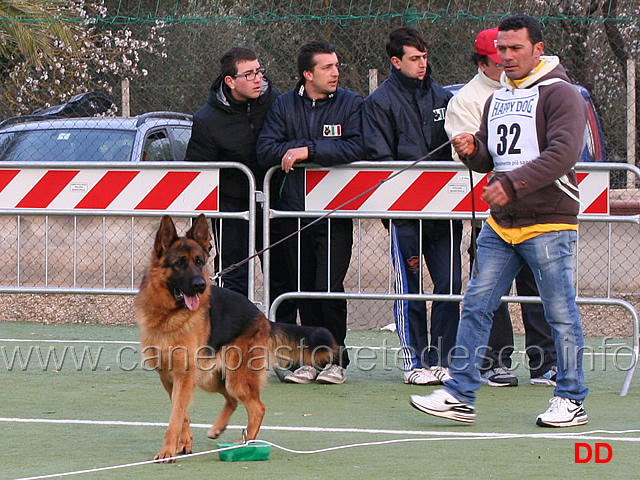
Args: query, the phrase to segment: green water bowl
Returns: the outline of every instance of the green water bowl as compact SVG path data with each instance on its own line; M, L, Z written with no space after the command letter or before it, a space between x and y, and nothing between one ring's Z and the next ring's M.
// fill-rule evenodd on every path
M263 461L268 460L270 454L271 446L265 443L256 442L241 446L237 444L217 444L217 449L229 449L218 452L221 461L229 461L233 462L238 461Z

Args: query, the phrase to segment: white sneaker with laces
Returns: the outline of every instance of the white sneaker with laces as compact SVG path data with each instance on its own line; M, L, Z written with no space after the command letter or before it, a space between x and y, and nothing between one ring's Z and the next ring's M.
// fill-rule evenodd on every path
M435 366L430 369L433 374L440 382L442 384L450 380L452 380L452 378L450 374L450 369L447 367L439 366Z
M306 384L311 383L316 380L319 372L316 368L310 365L304 365L300 367L293 372L289 374L284 377L284 381L288 383Z
M583 406L583 402L566 398L556 396L550 400L551 406L543 413L538 416L536 422L538 426L549 427L567 427L583 425L588 423L588 417Z
M316 383L327 384L343 384L346 380L346 369L338 365L330 364L325 367L325 369L320 372L316 379Z
M410 402L413 407L425 413L435 416L466 423L473 423L475 420L475 410L473 406L462 403L458 400L444 388L435 391L431 394L426 396L412 395L410 398Z
M434 374L431 370L424 368L420 368L409 371L404 372L404 384L425 385L439 385L440 381Z

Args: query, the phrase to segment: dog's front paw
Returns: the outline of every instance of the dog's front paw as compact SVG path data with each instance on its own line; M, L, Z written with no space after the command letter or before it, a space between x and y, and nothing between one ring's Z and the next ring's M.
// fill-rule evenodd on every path
M159 453L153 459L159 463L174 463L175 461L175 456L176 456L175 452L170 449L166 448L163 447Z
M187 442L183 443L179 443L177 449L176 455L180 455L183 454L187 455L192 453L192 443L190 442Z
M208 438L213 439L217 439L222 433L225 429L226 428L221 428L215 425L213 425L209 430L207 434Z

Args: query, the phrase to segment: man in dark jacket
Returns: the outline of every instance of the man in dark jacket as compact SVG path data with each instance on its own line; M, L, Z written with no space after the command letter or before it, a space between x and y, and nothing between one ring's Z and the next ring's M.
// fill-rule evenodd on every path
M257 163L255 146L258 136L269 108L279 94L266 77L255 52L245 47L233 47L224 53L220 61L220 74L211 85L207 102L194 114L192 132L186 153L186 161L239 162L250 168L256 181L256 189L261 190L265 172ZM239 219L227 219L219 222L212 222L216 244L220 248L222 270L248 257L249 230L247 222ZM248 178L242 170L223 167L220 171L219 204L221 211L236 212L249 210L249 186ZM246 296L248 292L248 268L246 264L222 276L223 286ZM293 288L290 275L283 269L276 269L271 276L271 299ZM296 323L295 302L285 301L278 310L276 318L280 322ZM257 209L256 245L259 250L262 244L262 218L261 209ZM282 263L283 247L275 247L271 252L271 262ZM272 227L272 241L278 237L277 229ZM213 263L218 266L218 258Z
M361 114L362 98L356 94L338 87L339 63L335 48L326 42L316 40L301 47L298 57L299 84L293 89L277 98L268 115L258 141L258 161L262 167L281 166L284 174L281 186L274 191L275 207L283 210L304 211L305 174L300 161L330 166L363 159ZM299 234L300 251L298 257L297 242L290 242L289 255L290 266L300 278L299 287L302 291L344 292L343 282L350 264L353 228L351 219L331 219L317 223ZM344 347L347 328L347 300L323 300L307 299L298 301L302 325L324 326L331 331L339 345ZM305 365L286 377L285 381L297 383L343 383L346 378L346 369L349 359L346 351L343 347L341 357L319 373L313 366ZM297 220L289 220L289 230L293 232L298 228ZM301 220L303 226L311 222L308 217Z
M365 100L363 122L367 159L384 161L401 160L416 160L448 141L444 126L446 107L452 95L432 80L430 66L427 61L428 44L415 28L401 27L391 32L386 47L391 63L390 76ZM393 220L390 226L391 245L395 274L396 293L421 293L420 262L423 254L433 282L435 294L459 294L461 290L461 253L462 225L460 221L430 220ZM428 339L426 305L424 301L397 300L395 304L394 313L397 330L403 350L404 383L423 385L438 384L448 379L448 354L454 346L459 318L459 304L452 302L433 302L431 314L431 335ZM451 149L447 145L428 160L451 161Z

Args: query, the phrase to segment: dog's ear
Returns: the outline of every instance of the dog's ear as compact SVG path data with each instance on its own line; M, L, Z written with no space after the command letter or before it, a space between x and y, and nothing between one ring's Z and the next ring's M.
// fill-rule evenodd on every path
M209 231L208 224L207 220L204 214L200 214L189 230L186 234L186 237L196 241L208 254L211 249L211 236Z
M172 220L168 215L163 215L160 226L156 234L154 248L154 258L160 258L164 253L178 237L177 231L175 225Z

